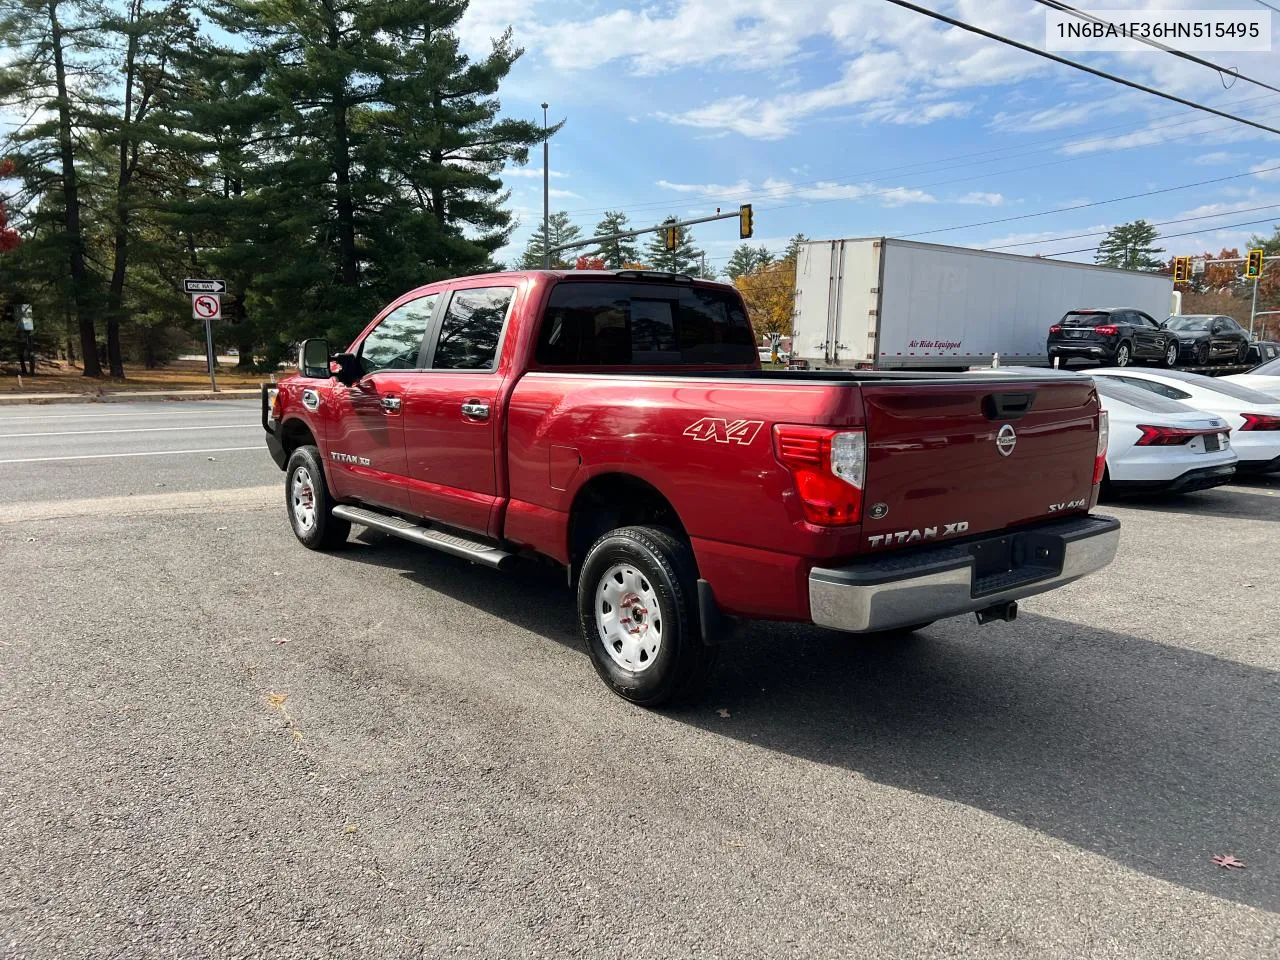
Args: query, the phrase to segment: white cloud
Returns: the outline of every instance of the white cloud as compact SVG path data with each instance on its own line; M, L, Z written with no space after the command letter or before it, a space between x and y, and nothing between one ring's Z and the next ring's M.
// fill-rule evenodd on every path
M699 184L695 183L679 183L662 179L655 182L658 187L680 193L691 193L710 196L718 196L749 192L752 188L750 182L744 179L733 185L724 185L712 183Z
M657 181L658 186L680 193L693 194L710 198L750 198L755 202L790 200L813 201L846 200L878 200L883 207L894 207L909 204L927 204L937 202L937 198L923 190L899 186L886 188L864 183L847 183L835 181L819 181L803 184L796 184L769 177L757 186L744 179L732 185L709 183L677 183L665 180Z
M1191 164L1203 166L1222 165L1243 159L1245 155L1226 151L1213 151L1198 155L1190 160Z
M547 191L550 198L573 199L582 199L581 195L569 190L551 188Z
M1280 158L1273 158L1254 165L1249 168L1249 172L1257 175L1257 178L1263 180L1280 180L1280 169L1271 169L1274 168L1280 168Z
M500 177L505 178L510 177L533 178L542 179L544 170L540 167L535 168L531 167L509 167L501 171ZM550 179L563 178L569 176L565 172L554 170L550 171Z
M965 194L954 202L961 204L974 205L997 206L1005 205L1006 201L1003 195L999 193L979 192L976 191Z

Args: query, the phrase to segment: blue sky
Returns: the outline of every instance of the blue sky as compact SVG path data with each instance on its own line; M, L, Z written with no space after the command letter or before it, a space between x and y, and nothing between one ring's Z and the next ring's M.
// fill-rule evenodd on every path
M504 114L541 117L540 101L550 101L552 119L569 121L551 146L552 208L566 210L589 232L605 208L623 209L636 226L654 224L668 214L697 215L751 201L756 207L756 241L778 248L796 231L817 238L911 234L1052 210L1049 215L920 235L930 241L988 247L1016 244L1008 252L1047 254L1090 246L1101 237L1054 241L1141 217L1154 221L1214 216L1159 228L1164 233L1197 233L1165 242L1171 254L1239 246L1280 220L1280 170L1073 212L1061 207L1280 166L1280 137L1185 108L952 28L878 0L672 0L643 5L555 0L474 0L461 29L467 47L478 52L509 23L527 52L502 90ZM1236 79L1228 90L1218 73L1153 50L1140 53L1067 55L1110 72L1280 127L1280 95ZM1044 48L1046 8L1028 0L929 0L921 5ZM505 178L522 224L505 256L515 258L541 217L541 159ZM1270 53L1203 52L1202 57L1280 86L1280 14L1275 14ZM719 266L738 242L735 221L696 228L696 240ZM1143 6L1264 10L1253 0L1190 0ZM1109 0L1109 9L1138 6Z

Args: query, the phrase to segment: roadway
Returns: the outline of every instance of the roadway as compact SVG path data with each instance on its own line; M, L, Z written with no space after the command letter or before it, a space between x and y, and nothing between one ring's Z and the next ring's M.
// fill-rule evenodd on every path
M297 545L282 514L279 473L260 448L252 403L3 408L0 472L0 582L5 583L0 653L0 955L26 960L72 957L772 957L1176 958L1280 955L1280 594L1280 485L1247 484L1148 506L1110 507L1127 525L1120 557L1107 573L1026 603L1016 624L945 621L895 646L797 626L752 624L727 648L705 701L661 714L628 707L600 685L576 639L572 598L555 572L531 566L500 574L377 536L358 536L343 553L313 554ZM1221 853L1246 862L1241 871L1213 865Z

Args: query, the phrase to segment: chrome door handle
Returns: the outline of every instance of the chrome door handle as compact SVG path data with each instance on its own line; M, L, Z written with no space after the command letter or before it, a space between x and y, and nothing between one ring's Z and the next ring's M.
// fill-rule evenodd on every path
M401 407L401 399L394 397L383 397L380 401L382 407L385 411L392 412L398 412Z
M490 406L488 402L472 400L464 401L461 407L462 414L466 417L483 420L488 419L490 412Z

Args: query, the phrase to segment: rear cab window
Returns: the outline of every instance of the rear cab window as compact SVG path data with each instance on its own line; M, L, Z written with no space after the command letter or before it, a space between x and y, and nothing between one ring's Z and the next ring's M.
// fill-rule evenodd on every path
M739 298L731 292L696 286L620 280L594 282L562 281L552 288L543 316L534 358L538 367L726 365L755 366L758 362L758 350L752 329Z
M1090 328L1111 323L1112 319L1111 315L1105 312L1093 311L1074 311L1066 314L1059 323L1065 327L1086 327Z

